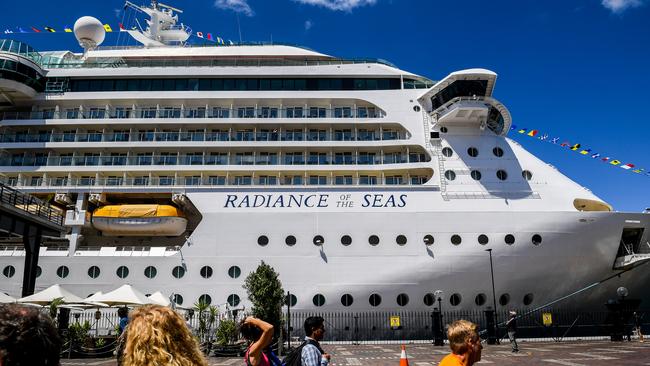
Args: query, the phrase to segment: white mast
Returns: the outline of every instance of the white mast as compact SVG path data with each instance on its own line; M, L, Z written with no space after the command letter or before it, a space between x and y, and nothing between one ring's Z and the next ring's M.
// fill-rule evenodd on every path
M178 16L173 13L182 13L182 10L160 3L156 0L152 0L150 7L145 7L139 6L129 1L125 1L125 5L137 11L145 13L151 18L147 22L147 28L144 30L126 30L136 41L141 43L146 47L157 47L173 45L183 45L191 35L191 29L183 24L177 25Z

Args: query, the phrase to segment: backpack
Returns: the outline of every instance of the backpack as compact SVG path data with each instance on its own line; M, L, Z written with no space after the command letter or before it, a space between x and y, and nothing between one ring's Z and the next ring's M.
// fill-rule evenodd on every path
M324 352L316 341L312 340L305 340L301 345L294 349L289 352L286 357L282 361L283 366L301 366L302 362L302 350L306 344L311 344L317 347L319 351L323 354Z

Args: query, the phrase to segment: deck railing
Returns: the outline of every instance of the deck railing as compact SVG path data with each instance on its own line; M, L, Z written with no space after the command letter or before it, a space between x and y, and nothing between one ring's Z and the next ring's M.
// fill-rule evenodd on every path
M45 219L57 225L63 226L64 220L64 216L63 211L37 198L7 186L0 182L0 201L1 203L23 211L31 215L34 215Z

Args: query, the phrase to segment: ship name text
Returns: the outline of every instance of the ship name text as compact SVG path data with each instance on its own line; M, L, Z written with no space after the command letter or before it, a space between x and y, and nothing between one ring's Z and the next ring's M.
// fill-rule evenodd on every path
M347 208L357 207L368 208L401 208L406 206L408 194L364 194L360 197L347 193L341 194L337 194L330 200L331 194L324 194L228 194L223 208L326 208L330 207Z

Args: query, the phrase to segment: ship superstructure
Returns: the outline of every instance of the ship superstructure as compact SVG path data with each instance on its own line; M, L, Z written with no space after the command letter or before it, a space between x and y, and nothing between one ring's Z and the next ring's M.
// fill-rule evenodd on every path
M74 26L85 52L38 52L24 43L8 39L0 41L2 111L0 125L0 169L5 183L52 200L67 209L66 224L71 230L64 240L50 238L41 252L37 289L56 283L73 286L82 296L128 283L149 292L165 291L180 305L203 301L236 307L246 303L242 280L263 260L276 268L296 307L331 309L422 309L434 306L438 289L452 308L483 308L489 306L489 263L485 249L493 248L499 306L537 306L648 260L650 215L618 213L600 199L506 137L513 121L506 107L493 96L497 74L485 69L458 70L436 83L380 60L345 60L296 46L272 45L192 46L186 43L191 29L178 23L178 10L156 2L141 10L151 18L144 29L128 31L142 46L101 48L101 23L88 19ZM644 284L650 273L642 267L582 295L580 305L598 307L623 283L635 297L650 299ZM24 251L8 238L0 250L0 263L4 277L0 290L16 296L20 291Z

